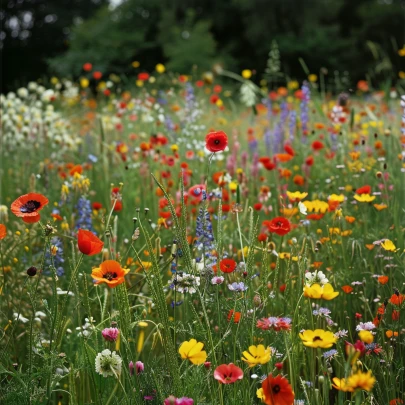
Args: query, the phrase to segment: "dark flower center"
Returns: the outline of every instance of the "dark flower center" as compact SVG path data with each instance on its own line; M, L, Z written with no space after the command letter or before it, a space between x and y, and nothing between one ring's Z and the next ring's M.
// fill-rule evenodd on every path
M320 340L322 340L322 338L318 336L316 336L313 338L313 342Z
M103 275L103 278L108 279L106 280L110 281L114 279L117 278L117 273L115 272L111 273L113 272L108 272Z
M217 140L214 140L214 144L219 145L220 144L220 140L219 139L215 139Z
M279 393L281 389L279 385L275 385L272 389L273 393L275 394Z
M41 205L41 203L39 202L34 200L30 200L20 207L20 211L23 213L31 213L36 211Z

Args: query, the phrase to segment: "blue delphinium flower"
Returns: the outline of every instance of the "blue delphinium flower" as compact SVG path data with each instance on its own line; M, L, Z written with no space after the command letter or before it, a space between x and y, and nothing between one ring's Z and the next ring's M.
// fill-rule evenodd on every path
M92 211L90 202L86 197L82 196L81 196L78 201L76 207L77 216L75 228L78 230L79 229L85 229L91 231L93 231L92 219L91 214L92 216Z

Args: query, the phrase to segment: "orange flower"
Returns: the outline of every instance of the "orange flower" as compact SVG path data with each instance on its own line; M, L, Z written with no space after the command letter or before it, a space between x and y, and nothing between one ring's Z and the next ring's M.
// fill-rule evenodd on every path
M393 294L390 299L390 302L395 305L397 306L401 306L401 305L405 300L405 295L397 293L399 294Z
M383 285L384 285L389 281L389 277L387 276L379 276L378 278L378 282Z
M0 240L4 239L7 233L7 229L5 225L4 224L0 224Z
M346 285L341 287L343 291L347 294L351 293L353 291L353 287L349 286L350 285Z
M38 213L44 206L48 204L49 200L41 194L35 193L31 193L21 196L17 199L11 204L11 210L17 217L21 217L25 223L34 223L40 221L40 214Z
M293 179L294 184L301 186L303 186L305 184L305 180L303 176L299 175L295 175Z
M84 254L89 256L94 255L100 253L103 248L104 244L97 236L93 234L93 232L87 230L79 229L78 234L78 245L80 252Z
M258 393L265 404L270 405L293 405L295 396L291 386L286 378L280 375L274 377L270 373L267 378L262 382L262 386L260 394Z
M105 283L111 288L115 287L125 282L124 276L129 272L129 269L123 269L117 261L113 260L106 260L97 268L93 268L91 275L94 280L96 281L95 284Z
M345 220L349 223L351 224L351 223L355 222L356 218L351 216L345 216Z
M365 245L367 249L371 251L372 250L376 247L375 246L374 244L367 244Z
M387 338L392 338L394 335L394 337L398 337L398 335L399 335L397 331L387 330L386 333Z
M404 401L399 398L394 399L390 400L389 405L399 405L404 403Z
M227 317L228 322L230 322L232 319L233 317L233 321L235 324L239 323L241 316L241 312L235 312L234 310L230 310Z
M278 153L280 154L276 154L274 158L275 158L276 161L283 162L287 162L291 160L294 156L291 155L287 153Z

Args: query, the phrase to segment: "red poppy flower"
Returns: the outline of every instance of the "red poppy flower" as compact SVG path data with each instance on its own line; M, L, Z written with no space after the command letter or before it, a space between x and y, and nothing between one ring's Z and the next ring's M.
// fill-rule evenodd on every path
M350 285L346 285L341 287L343 291L347 294L351 293L353 291L353 287L349 286Z
M0 240L4 239L7 233L7 229L5 225L4 224L0 224Z
M259 242L263 242L267 240L267 235L264 233L260 233L257 238Z
M314 151L316 151L320 150L324 148L324 144L320 141L319 140L315 140L312 144L311 146Z
M307 159L306 157L305 164L308 166L312 166L314 162L314 158L311 156L310 155Z
M281 236L285 235L289 233L291 229L291 225L289 221L286 218L282 217L277 217L269 221L263 221L263 225L267 226L268 230L271 232Z
M100 80L102 77L102 73L99 71L95 71L93 74L93 78L96 80Z
M262 209L263 205L262 203L256 203L253 205L253 209L257 211L260 211Z
M92 65L91 63L85 63L83 66L83 70L87 72L90 72L91 71L93 66Z
M202 191L205 190L206 190L206 186L203 184L199 184L192 186L188 191L188 195L192 198L200 200L202 199L203 195Z
M97 211L101 209L102 208L102 204L98 202L94 202L92 205L93 210L96 210Z
M356 194L360 194L358 195L365 194L370 194L371 192L371 186L367 185L361 187L356 190Z
M214 132L210 132L210 133L206 135L206 147L209 151L214 153L217 152L223 151L227 146L228 142L228 138L226 134L222 131L218 131Z
M231 259L222 259L220 263L220 270L225 273L232 273L235 269L237 264L236 264L235 260Z
M11 204L11 210L17 217L21 217L25 223L34 223L40 221L40 214L38 213L44 206L48 204L49 200L41 194L35 193L31 193L21 196L17 199Z
M295 155L295 152L291 145L287 144L284 147L285 152L290 155L293 156Z
M78 234L78 245L80 252L84 254L89 256L97 254L101 252L103 248L104 244L99 238L90 231L81 229L79 229Z
M274 377L271 373L262 383L262 387L264 398L261 398L263 402L268 405L293 405L295 396L291 386L286 378L281 375Z
M138 80L145 81L149 79L149 74L145 72L143 73L139 73L138 76Z
M229 364L223 364L217 367L214 372L214 378L220 382L224 384L230 384L235 382L243 378L243 370L231 363Z

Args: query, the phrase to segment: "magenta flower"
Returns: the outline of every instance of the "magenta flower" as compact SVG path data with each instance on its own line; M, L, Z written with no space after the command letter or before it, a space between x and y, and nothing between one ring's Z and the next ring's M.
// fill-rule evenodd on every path
M129 366L129 368L130 376L134 375L134 365L133 361L130 361Z
M104 339L111 342L115 342L117 340L119 333L119 329L112 327L110 328L106 328L102 331L102 335Z
M135 364L136 371L137 375L138 375L144 371L144 363L140 361L137 361Z

